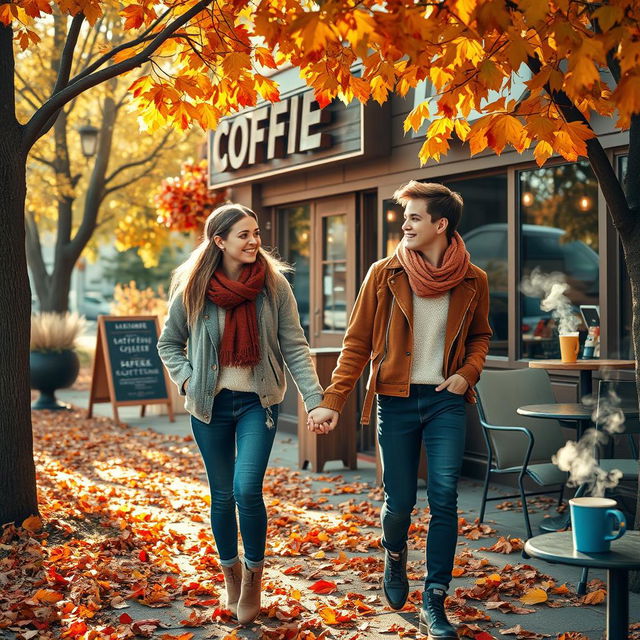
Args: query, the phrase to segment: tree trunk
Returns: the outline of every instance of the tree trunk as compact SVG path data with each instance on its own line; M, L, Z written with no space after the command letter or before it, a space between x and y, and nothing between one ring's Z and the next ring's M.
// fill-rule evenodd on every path
M31 300L26 263L24 213L26 190L26 155L19 151L21 146L19 125L0 119L0 215L2 220L3 238L0 247L0 300L4 301L5 308L0 316L0 479L0 523L15 522L19 524L30 515L38 513L30 406L29 351Z

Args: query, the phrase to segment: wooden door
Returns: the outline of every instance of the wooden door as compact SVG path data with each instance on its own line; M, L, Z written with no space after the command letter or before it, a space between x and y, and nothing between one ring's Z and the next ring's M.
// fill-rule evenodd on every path
M310 320L310 343L312 347L337 347L341 346L356 293L356 219L355 194L322 199L315 202L312 215L313 242L312 242L310 295L312 312Z

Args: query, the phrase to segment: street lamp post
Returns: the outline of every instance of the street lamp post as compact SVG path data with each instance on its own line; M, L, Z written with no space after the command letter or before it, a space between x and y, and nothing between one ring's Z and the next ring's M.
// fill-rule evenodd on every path
M83 155L87 158L94 156L97 150L99 129L88 123L79 127L78 131L80 135L81 146Z

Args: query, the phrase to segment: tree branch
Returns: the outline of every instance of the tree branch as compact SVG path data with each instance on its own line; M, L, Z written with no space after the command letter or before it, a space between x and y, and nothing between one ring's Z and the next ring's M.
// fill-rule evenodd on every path
M157 166L158 159L156 158L149 167L142 172L138 174L132 178L121 183L113 186L109 188L104 190L103 198L112 193L116 191L127 187L152 173L152 172Z
M56 165L54 161L48 159L34 154L31 154L31 158L55 170L56 169Z
M170 8L163 14L142 33L139 37L132 41L124 43L115 47L110 51L105 54L93 63L89 65L80 73L71 80L71 84L76 82L87 76L95 71L121 51L138 45L146 41L152 40L157 34L152 34L153 29L158 26L174 8Z
M74 53L80 32L82 24L85 18L84 13L78 13L73 17L66 39L63 51L60 59L57 79L52 92L54 95L67 86L69 80Z
M32 213L28 210L25 215L25 230L27 262L32 274L37 296L41 303L44 298L49 287L50 276L45 267L38 228Z
M634 114L631 119L629 138L630 142L628 156L626 177L625 184L628 204L632 215L635 220L640 222L640 180L636 177L640 176L640 114Z
M105 180L105 184L109 184L117 175L128 169L143 165L152 160L158 153L160 151L171 135L172 131L168 130L155 148L145 157L122 165L113 171Z
M51 96L33 116L25 126L24 145L24 150L28 151L35 142L41 135L46 123L63 105L90 88L133 69L148 61L150 57L164 42L173 37L175 32L210 4L213 0L201 0L188 11L177 18L153 39L150 44L139 53L131 58L86 76L72 83L57 93Z

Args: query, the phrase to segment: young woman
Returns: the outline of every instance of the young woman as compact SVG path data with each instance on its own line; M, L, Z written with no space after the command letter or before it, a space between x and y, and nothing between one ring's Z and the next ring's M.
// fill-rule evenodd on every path
M174 273L170 289L171 299L169 315L158 343L158 350L171 378L186 398L185 407L191 415L193 433L205 464L211 492L211 523L225 580L227 606L243 625L253 621L260 612L261 586L267 527L267 516L262 494L263 480L276 431L279 404L285 393L285 362L309 411L320 404L322 393L300 322L296 302L289 283L282 274L288 267L262 249L257 215L247 207L228 203L216 209L206 220L203 241ZM244 562L239 561L236 507L244 551Z

